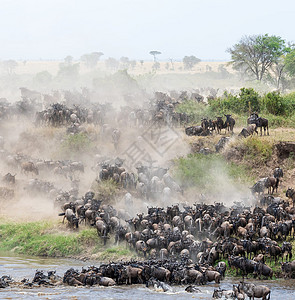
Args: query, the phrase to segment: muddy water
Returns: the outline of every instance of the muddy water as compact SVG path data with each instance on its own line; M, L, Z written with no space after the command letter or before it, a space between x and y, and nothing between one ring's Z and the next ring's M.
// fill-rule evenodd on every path
M159 292L144 287L144 285L139 285L112 287L67 287L63 286L55 287L39 287L31 289L20 289L15 287L11 288L0 289L0 299L135 299L154 300L155 298L159 299L212 299L213 289L220 287L214 283L209 285L199 287L202 292L192 294L184 292L184 287L172 287L173 292ZM17 281L26 278L32 280L36 269L48 271L51 270L56 270L58 275L62 276L68 268L73 267L80 270L83 266L93 265L97 265L97 262L84 262L66 259L54 259L36 258L21 256L15 256L0 254L0 276L5 275L9 275ZM295 280L276 280L272 281L257 281L254 283L264 284L271 288L271 299L276 299L291 300L295 299ZM222 289L231 289L232 285L238 283L239 279L227 278L220 285Z

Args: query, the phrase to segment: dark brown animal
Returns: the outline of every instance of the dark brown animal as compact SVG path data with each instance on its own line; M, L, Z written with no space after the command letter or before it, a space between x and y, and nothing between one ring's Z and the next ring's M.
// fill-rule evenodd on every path
M21 165L21 170L24 174L33 173L36 175L40 174L39 173L38 169L34 164L33 162L23 162Z

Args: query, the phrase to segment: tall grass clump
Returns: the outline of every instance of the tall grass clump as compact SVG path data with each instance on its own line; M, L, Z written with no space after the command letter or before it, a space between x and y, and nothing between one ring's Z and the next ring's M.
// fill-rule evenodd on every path
M255 161L257 164L266 162L267 161L271 158L273 151L273 144L269 141L262 139L258 137L253 137L251 138L245 139L243 142L243 149L245 153L245 159L252 161Z
M76 134L71 134L66 136L66 137L61 144L60 149L60 155L68 159L75 159L79 158L79 156L87 150L88 151L93 147L93 143L92 142L86 133L78 133Z

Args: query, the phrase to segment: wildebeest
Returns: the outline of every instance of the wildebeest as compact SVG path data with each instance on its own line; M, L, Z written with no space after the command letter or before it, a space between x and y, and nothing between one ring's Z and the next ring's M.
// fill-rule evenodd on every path
M259 117L256 124L257 127L260 127L260 132L262 136L262 126L264 130L264 134L265 136L267 130L267 135L269 135L268 120L268 119L260 117Z
M64 216L63 221L63 223L66 218L70 227L78 228L79 224L79 220L76 216L72 209L71 208L67 208L69 209L66 209L65 213L62 213L58 215L60 216Z
M265 187L265 183L267 179L268 178L263 178L261 179L253 185L250 189L252 193L253 194L258 193L258 195L259 195L264 192Z
M272 279L273 273L272 269L268 266L260 262L258 262L254 267L254 273L258 275L260 280L261 276L264 276L268 278L268 276L271 280Z
M295 276L295 260L291 262L289 262L281 263L281 267L282 271L283 272L285 277L287 277L294 278Z
M118 149L118 145L121 134L120 130L118 129L114 129L112 133L112 141L116 150Z
M201 126L191 126L186 128L185 127L185 131L186 135L191 136L207 136L211 133L210 132L208 129L206 130Z
M222 117L217 117L216 124L217 129L217 133L220 134L222 129L226 129L227 128L227 124L223 121Z
M235 120L232 118L230 114L225 114L226 118L225 124L228 131L231 131L233 134L233 129L235 124Z
M97 220L96 223L95 223L98 235L102 237L104 241L104 245L106 245L106 242L108 238L108 230L109 232L107 224L102 220Z
M283 176L283 171L280 167L276 167L274 170L273 176L275 177L273 178L282 178Z
M14 175L10 174L12 173L7 173L7 174L3 176L3 181L9 184L15 184L15 178L16 174Z
M140 252L139 251L143 252L144 256L145 257L146 257L147 247L146 243L142 240L140 240L136 242L135 246L136 252Z
M295 204L295 191L294 189L289 187L286 192L286 197L291 198L293 203L293 208Z
M221 274L219 272L215 271L206 270L205 273L206 282L207 281L212 282L210 281L215 281L215 283L220 283L221 278Z
M250 283L240 282L239 286L239 290L244 291L250 299L258 298L262 298L264 300L269 300L270 298L270 290L268 287L260 285L256 285L252 283ZM268 299L267 297L268 295Z
M277 193L277 191L279 182L279 178L269 177L268 176L265 182L265 186L268 190L268 194L273 194L275 189Z
M269 135L268 124L268 120L264 118L260 117L259 117L257 113L252 113L248 119L247 118L247 123L250 124L256 124L257 127L260 127L260 132L262 136L262 126L264 130L264 134L265 136L267 130L267 135Z
M40 174L39 173L38 169L33 162L23 162L21 165L21 171L26 174L30 173L34 173L36 175Z

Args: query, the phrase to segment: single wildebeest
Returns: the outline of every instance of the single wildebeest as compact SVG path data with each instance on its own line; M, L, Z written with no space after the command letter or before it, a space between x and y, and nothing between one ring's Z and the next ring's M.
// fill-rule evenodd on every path
M108 227L106 223L102 220L97 220L96 223L95 223L98 235L102 237L104 242L104 245L106 245L106 242L108 238Z
M268 278L272 279L273 273L272 269L268 266L260 262L258 263L254 266L254 273L258 275L260 280L261 276L270 277Z
M168 282L169 282L171 273L168 269L164 268L165 267L152 266L151 269L151 276L161 281Z
M286 277L294 278L295 276L295 260L291 262L289 262L281 263L281 268L284 275Z
M252 283L249 283L241 282L238 287L240 291L244 291L250 299L258 298L262 298L264 300L269 300L270 298L270 290L268 287L260 285L256 285ZM267 297L268 295L268 299Z
M265 186L268 190L268 194L273 194L275 189L277 193L277 191L279 182L279 178L269 177L268 176L265 182Z
M223 121L222 117L217 117L216 124L217 129L217 133L220 134L222 129L226 129L227 128L227 124Z
M265 136L267 130L267 135L269 135L268 123L268 119L267 119L260 117L259 117L256 122L256 126L259 127L260 127L260 132L262 136L262 126L264 130L264 134Z
M286 197L291 198L293 203L293 208L295 204L295 190L292 188L288 188L286 192Z
M139 251L143 252L144 256L145 257L146 257L147 247L146 243L142 240L140 240L136 242L135 247L137 254Z
M275 177L273 178L282 178L283 176L283 171L280 167L276 167L274 170L273 176Z
M36 175L40 174L39 173L38 168L35 166L33 162L23 162L21 165L21 171L26 174L30 173L34 173Z
M262 126L264 129L264 136L266 132L267 129L267 133L269 136L268 125L268 120L264 118L260 117L259 117L257 113L252 113L248 119L247 118L247 123L250 124L256 124L257 127L260 127L260 131L262 136Z
M137 283L141 283L143 282L142 278L142 274L143 270L140 268L129 266L125 266L122 272L122 276L126 279L126 284L132 284L132 279L133 279L139 282Z
M212 282L210 281L215 281L215 283L220 283L221 278L221 274L219 272L215 271L206 270L205 273L206 282L207 281Z
M15 184L15 178L16 174L14 175L10 174L12 173L7 173L7 174L3 176L3 181L9 184Z
M233 134L233 129L235 124L235 120L232 118L230 114L225 114L226 119L225 124L227 128L227 130L232 132Z
M185 131L186 135L191 136L206 136L210 134L210 131L208 130L203 130L205 129L201 126L193 126L185 128Z
M265 183L267 179L268 178L263 178L261 179L253 185L250 189L252 193L253 194L258 193L258 195L259 195L264 192L265 187Z
M64 224L64 220L67 219L69 226L74 228L78 228L79 220L76 216L72 209L69 208L65 210L65 213L62 213L58 215L60 216L64 216L63 221Z

